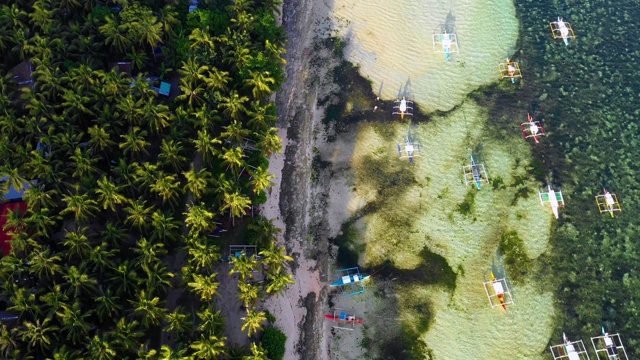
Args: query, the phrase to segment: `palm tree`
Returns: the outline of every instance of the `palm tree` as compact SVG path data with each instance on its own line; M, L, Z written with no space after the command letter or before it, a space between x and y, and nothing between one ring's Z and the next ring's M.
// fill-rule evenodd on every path
M200 321L200 323L197 328L198 331L203 334L214 335L219 335L224 332L225 324L225 320L220 311L215 311L212 304L204 305L198 313L197 311L197 315Z
M22 314L34 315L39 309L38 305L35 303L36 299L35 294L29 290L14 284L11 284L10 290L12 293L9 299L12 306L7 307L7 310L14 311L18 312Z
M196 236L205 230L209 228L213 218L214 214L206 209L204 205L188 205L188 212L183 214L186 215L185 221L186 225L191 226L190 233Z
M273 102L269 102L268 104L264 105L259 101L252 101L250 108L247 113L249 117L248 125L256 132L260 133L268 129L276 123L277 119Z
M92 314L89 312L83 311L78 300L76 300L71 306L63 305L60 310L56 312L62 326L62 331L65 335L65 340L70 341L73 345L82 343L85 339L91 326L86 319Z
M220 283L214 280L216 274L208 275L192 274L192 281L186 284L191 288L193 292L199 295L201 301L208 302L213 301L214 296L216 295L217 289Z
M215 147L216 144L221 144L221 141L215 138L211 137L206 129L197 131L197 139L193 140L197 150L202 156L205 163L209 162L211 158L217 154L217 151Z
M181 223L173 218L172 216L163 213L159 210L155 210L151 217L153 230L151 235L151 239L155 241L161 241L166 244L179 238L179 234L180 228Z
M249 78L244 80L244 82L247 87L251 88L254 98L259 99L264 97L269 94L273 91L270 85L274 85L276 81L273 77L271 77L269 71L249 71Z
M53 356L52 360L73 360L82 359L80 351L76 349L69 349L66 345L62 345L59 347L53 350Z
M207 76L204 80L209 88L215 91L224 91L228 90L228 83L232 81L232 79L227 71L222 71L215 67L211 66Z
M139 127L135 126L129 129L131 130L125 135L120 136L125 140L119 144L119 148L124 150L124 154L138 155L137 154L143 153L147 154L146 147L151 144L144 138L148 135L146 130L141 130Z
M73 265L68 267L66 273L63 277L66 281L66 283L69 287L67 291L68 294L72 294L76 298L83 292L92 294L95 290L95 285L99 282L95 279L86 274L84 266L81 266L81 269Z
M277 241L277 235L282 231L273 224L272 220L266 218L262 216L258 216L248 227L252 234L251 241L260 248L268 247L274 246Z
M176 204L180 195L182 191L181 183L177 181L175 175L168 175L164 176L159 176L155 183L150 185L150 190L158 195L162 198L163 203Z
M116 248L120 248L122 241L127 237L127 233L124 229L120 228L120 224L115 224L108 222L105 229L101 234L102 239L108 243L111 247Z
M134 308L134 313L140 317L144 326L149 327L153 325L158 325L164 319L166 311L159 297L155 297L150 293L148 293L144 290L140 290L136 299L130 301Z
M256 144L257 147L262 150L263 156L270 157L274 153L278 153L282 151L282 140L277 135L277 128L271 128L263 134L255 133L259 137L259 141Z
M56 343L58 337L57 332L58 328L49 324L52 319L50 318L44 318L44 320L36 319L35 322L26 321L16 328L16 331L21 340L27 343L29 351L37 347L42 351L44 351L48 349L52 343Z
M190 360L191 358L186 356L187 350L182 347L182 345L178 345L178 348L176 349L171 348L169 345L162 345L160 351L160 355L159 360Z
M56 204L55 200L52 198L57 197L57 192L54 190L45 190L44 187L38 186L33 186L25 189L23 196L23 200L27 202L28 208L34 211L45 208L53 208Z
M119 99L116 104L116 108L119 112L122 117L127 120L128 124L133 125L139 125L141 121L143 115L140 109L142 108L143 103L142 99L138 99L134 98L133 94L129 93L126 97ZM149 86L148 82L143 79L139 77L133 84L140 89L142 93L146 92Z
M266 292L270 294L277 294L285 290L287 286L295 283L291 274L287 274L283 271L279 273L275 274L269 274L270 281L266 288Z
M224 131L219 135L228 141L233 145L237 145L244 144L246 140L245 139L249 136L250 132L248 129L244 129L241 122L234 120L230 124L224 127Z
M95 191L97 196L97 200L101 203L103 209L110 209L115 212L116 210L116 206L123 204L127 202L127 198L120 193L121 189L121 186L118 186L112 182L104 175L101 179L97 181L97 188Z
M178 170L182 168L188 159L183 155L184 151L184 147L180 141L170 140L163 139L160 148L160 153L157 157L162 165L172 166L172 170Z
M144 70L145 65L148 61L148 57L144 49L136 49L136 46L131 46L130 51L126 53L125 58L131 62L131 68L133 69Z
M156 17L151 15L150 13L143 13L137 24L137 30L139 38L139 43L147 43L151 49L155 48L162 40L162 23L159 23Z
M106 240L103 240L101 244L94 247L91 251L89 255L89 262L90 270L96 272L102 273L104 271L113 267L114 263L113 259L114 259L120 250L116 248L112 248Z
M223 205L221 209L223 211L230 210L232 218L240 217L241 216L246 215L246 209L251 206L251 200L246 196L236 191L232 193L224 193Z
M58 255L51 255L51 249L47 247L40 251L35 251L28 255L29 271L37 276L41 279L47 277L52 278L62 270L60 263L63 259Z
M99 159L90 155L90 153L86 151L82 151L81 148L76 148L74 154L70 158L72 161L72 167L74 171L71 176L77 177L81 179L86 175L90 175L94 173L98 172L98 170L95 166Z
M195 199L200 199L204 193L208 186L209 180L211 177L211 173L205 168L198 171L195 170L192 163L191 169L188 171L183 173L187 181L186 185L186 189L191 192L191 193Z
M205 238L197 239L189 239L187 246L189 254L189 263L196 272L205 269L211 269L213 265L217 262L220 257L220 252L218 246L208 243Z
M211 36L208 28L204 29L198 28L194 28L188 38L192 41L190 47L192 50L197 48L202 47L213 49L215 47L214 40ZM191 58L187 61L195 61L195 58Z
M2 323L0 326L0 358L9 359L18 358L16 351L20 345L15 336L15 331L9 331L6 325Z
M46 317L52 317L68 303L69 299L68 295L62 291L61 285L56 284L49 288L50 291L41 296L40 299L44 304L43 308L47 310L42 312Z
M161 261L150 266L144 268L144 270L147 275L147 279L144 280L144 284L147 288L151 289L155 289L161 295L165 295L170 287L172 287L171 280L174 276L174 274L168 271L167 265Z
M89 128L87 131L90 137L88 142L91 149L95 150L104 151L110 149L116 143L110 139L110 132L106 131L110 128L109 123L101 126L95 125Z
M61 211L60 214L64 215L68 213L73 213L76 221L83 222L88 219L92 217L97 210L97 203L93 200L89 198L88 194L68 194L70 195L65 195L61 198L66 204L66 208Z
M149 162L145 162L141 165L135 163L134 167L135 169L135 182L142 187L146 187L150 186L156 182L159 177L164 176L164 172L158 169L158 165Z
M169 126L173 116L169 109L167 105L154 103L156 102L148 101L150 102L146 102L142 110L143 112L143 119L147 122L147 127L152 129L156 134L160 134L162 130Z
M244 157L245 157L244 152L242 148L238 146L226 149L225 148L220 156L224 165L227 165L228 168L231 168L233 174L238 174L241 168L245 166Z
M245 356L241 359L243 360L268 360L267 352L262 348L261 344L252 343L250 348L251 354L250 356Z
M138 320L129 320L123 317L121 317L118 321L114 330L109 333L110 337L114 345L120 345L119 347L123 349L135 349L139 347L141 343L140 340L145 334L140 328Z
M91 252L92 248L87 235L86 234L88 231L88 227L80 227L73 231L67 231L65 235L65 240L63 244L67 249L65 253L70 258L75 256L80 259L84 259Z
M223 114L227 115L233 120L240 120L240 116L247 111L244 105L249 99L248 97L239 95L236 90L232 90L228 97L223 97L218 107L223 109Z
M146 207L146 200L139 199L134 202L132 202L123 210L129 215L125 221L125 222L137 227L141 229L144 227L148 226L149 216L153 211L153 207Z
M117 359L117 353L106 340L102 339L98 335L94 335L94 337L90 339L85 356L93 360L110 360Z
M20 171L18 168L11 167L8 163L6 163L0 167L0 177L7 179L3 181L3 187L2 189L3 193L8 193L12 186L16 191L20 192L25 189L25 185L28 183L28 180L21 176Z
M193 342L190 346L194 351L192 355L195 359L200 359L207 360L216 359L220 357L225 355L227 351L225 344L226 337L219 338L213 335L209 336L205 336L204 334L201 334L200 339Z
M246 308L248 308L255 303L255 302L260 296L260 289L255 283L239 281L238 284L238 289L239 291L238 296Z
M159 16L159 21L162 25L162 27L168 36L173 37L174 33L173 28L181 23L177 18L177 12L171 5L167 5L160 9Z
M165 331L173 331L179 337L191 333L193 324L191 313L190 311L186 311L183 307L177 307L174 311L168 314L165 318L166 325L164 328Z
M253 309L247 309L247 316L242 318L244 322L241 328L242 331L247 331L247 335L250 337L255 333L261 330L263 324L266 320L266 315L264 311L258 312Z
M187 100L188 105L192 108L196 107L202 104L204 100L203 96L205 95L207 90L205 84L199 81L195 80L190 81L185 78L181 78L179 86L182 92L183 93L176 97L176 100L182 101L183 100Z
M238 273L240 276L240 281L245 282L249 278L253 278L252 272L257 268L258 262L255 255L248 256L243 251L240 256L232 256L231 263L232 267L228 274L232 275Z
M254 194L259 194L266 190L270 190L270 188L275 184L270 180L276 177L269 173L267 168L262 168L262 166L258 166L255 170L249 170L251 174L252 178L251 183L253 186L253 190Z
M125 260L114 268L115 274L108 279L109 283L114 284L115 295L119 296L125 294L129 294L136 290L138 285L141 280L134 269L134 265L131 264L129 260Z
M182 78L189 82L206 79L206 75L205 72L210 69L208 66L204 65L197 61L197 59L193 57L189 57L186 62L182 62L182 67L178 71ZM206 31L199 29L194 29L189 37L190 39L195 36L198 37L202 35L204 40L210 38ZM191 47L195 47L196 42L193 42Z
M118 53L124 53L126 49L131 46L131 42L126 36L126 27L117 23L115 16L111 15L105 18L106 23L99 28L100 32L105 36L105 43L109 45Z
M137 242L133 252L138 255L136 261L145 271L151 268L153 265L161 262L160 258L167 254L167 250L164 248L164 244L160 243L154 243L149 241L145 238L141 237Z
M95 310L100 320L100 321L104 322L108 319L113 319L119 315L122 311L122 307L121 302L119 297L114 295L110 288L105 292L101 285L100 290L101 295L96 297L95 300L96 306Z
M275 242L271 242L267 248L260 251L260 255L263 256L263 263L268 266L270 274L276 274L280 273L285 262L289 262L294 260L292 257L285 254L285 248L278 246Z

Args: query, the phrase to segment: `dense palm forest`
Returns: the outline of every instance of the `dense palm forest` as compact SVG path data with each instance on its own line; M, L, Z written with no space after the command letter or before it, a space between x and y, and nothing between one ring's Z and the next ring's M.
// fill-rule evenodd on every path
M23 191L28 210L8 212L5 228L12 237L10 253L0 260L0 303L7 312L17 314L17 321L0 324L0 359L208 359L236 357L224 340L224 320L213 302L218 286L215 269L225 251L213 233L230 218L234 224L266 199L272 176L267 171L269 155L282 149L275 131L276 111L270 96L283 82L284 35L275 18L280 0L201 0L197 7L180 0L17 0L0 8L0 169L5 193L12 187ZM278 229L257 215L246 232L261 254L232 256L231 272L240 279L237 293L247 310L243 328L254 342L239 358L262 359L269 357L256 338L267 316L257 305L260 298L283 290L293 279L285 272L285 262L291 259L274 243ZM259 283L247 281L255 268L266 271L266 282ZM158 83L174 84L170 93L159 94Z

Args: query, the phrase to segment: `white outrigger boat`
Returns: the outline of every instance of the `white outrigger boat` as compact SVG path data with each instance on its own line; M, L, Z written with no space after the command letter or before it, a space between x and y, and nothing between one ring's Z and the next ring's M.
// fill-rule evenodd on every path
M539 191L539 197L541 202L543 206L547 206L550 207L556 219L559 217L558 209L561 207L564 207L565 204L563 196L561 191L554 191L549 184L548 187L548 192L543 192Z
M519 63L511 60L507 57L506 62L498 64L501 78L507 78L511 79L511 82L514 83L516 78L522 78L522 73L520 69Z
M617 195L608 192L605 187L604 194L598 195L595 197L600 213L606 212L610 213L611 217L614 217L614 212L622 212L621 206L618 201Z
M592 344L596 352L598 360L629 360L628 356L620 338L619 334L610 334L605 331L603 326L601 328L602 332L602 336L593 337L591 338Z
M446 61L450 59L451 54L458 53L459 50L456 33L447 33L445 30L443 33L435 34L433 36L434 53L439 54L445 54Z
M586 349L582 340L574 341L570 341L563 332L563 343L558 345L550 346L551 351L555 360L562 360L566 359L571 360L590 360Z
M535 143L539 143L539 136L547 136L540 122L538 121L534 121L529 113L527 116L527 122L521 124L521 128L523 135L525 139L530 138L534 139Z
M404 96L403 96L401 100L399 99L395 101L394 100L394 105L392 110L392 114L395 115L400 115L402 121L405 115L409 116L413 116L414 110L414 106L413 101L407 100L406 100Z
M414 157L421 157L421 150L420 143L412 141L411 137L408 135L405 144L397 144L398 155L400 159L408 158L409 163L413 163Z
M570 23L566 22L562 18L558 17L558 20L550 23L550 27L552 32L553 39L562 39L566 46L568 44L568 39L575 38L575 34Z

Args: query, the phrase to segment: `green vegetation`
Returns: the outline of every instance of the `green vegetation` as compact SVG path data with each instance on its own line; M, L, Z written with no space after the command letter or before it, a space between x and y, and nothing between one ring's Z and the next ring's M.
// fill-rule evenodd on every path
M256 204L262 203L271 184L267 158L282 147L274 127L276 120L275 105L267 99L283 84L284 36L272 13L279 7L279 0L200 1L200 8L189 15L186 1L84 1L20 1L0 7L0 156L4 191L11 186L20 190L29 182L23 198L29 207L24 215L9 214L5 229L12 233L11 252L0 260L0 304L20 316L16 324L0 324L0 358L140 359L175 358L214 359L230 354L224 331L225 320L214 304L219 284L216 271L222 244L215 237L215 221L240 220ZM259 331L267 316L255 306L257 298L281 292L292 280L284 264L292 259L274 241L279 230L260 216L254 219L252 241L261 246L260 258L244 255L233 258L231 272L246 280L256 268L268 273L264 284L239 281L238 296L248 310L242 328L250 336ZM253 343L248 352L256 359L267 358L262 349ZM171 94L159 95L160 80L172 84Z
M270 326L270 327L265 328L261 339L261 342L270 360L280 360L284 359L285 351L286 335L279 329L275 327Z
M498 251L504 256L503 262L510 279L515 283L523 282L526 278L526 276L531 269L532 262L528 257L523 239L514 231L506 231L501 235L498 247Z

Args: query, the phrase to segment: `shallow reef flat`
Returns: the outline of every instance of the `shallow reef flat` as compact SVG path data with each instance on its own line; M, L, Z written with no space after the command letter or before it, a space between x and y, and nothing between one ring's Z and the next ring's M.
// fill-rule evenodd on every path
M341 36L349 39L345 52L345 59L361 66L361 74L372 81L373 92L386 99L406 95L418 102L424 111L447 110L461 102L467 94L479 86L495 80L498 73L497 65L513 52L518 34L518 27L513 0L476 1L470 0L447 2L436 0L412 0L398 1L376 0L367 1L347 0L335 0L334 5L335 26ZM441 32L444 27L457 33L460 52L446 62L444 54L434 54L433 34Z

